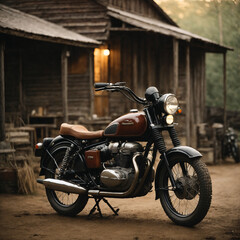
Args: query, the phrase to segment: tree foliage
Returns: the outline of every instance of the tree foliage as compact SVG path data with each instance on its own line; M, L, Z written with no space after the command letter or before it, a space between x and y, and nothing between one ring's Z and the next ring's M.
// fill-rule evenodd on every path
M234 51L228 51L227 56L227 110L240 110L239 103L240 105L240 26L240 0L160 0L155 0L171 18L182 28L189 31L212 40L218 43L234 48ZM206 69L207 89L206 104L210 106L223 106L223 54L207 54L206 63L207 71Z

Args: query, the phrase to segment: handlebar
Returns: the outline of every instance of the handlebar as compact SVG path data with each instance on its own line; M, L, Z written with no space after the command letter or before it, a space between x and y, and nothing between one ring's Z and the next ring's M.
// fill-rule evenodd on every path
M95 91L99 91L103 90L112 91L110 92L118 91L120 92L129 99L140 104L146 105L147 103L147 101L146 100L142 98L137 96L131 89L125 86L126 82L119 82L112 84L114 83L104 83L100 82L102 83L95 83L94 86L96 88Z
M110 83L106 83L100 82L98 83L96 83L94 84L94 88L102 88L106 87L110 85Z

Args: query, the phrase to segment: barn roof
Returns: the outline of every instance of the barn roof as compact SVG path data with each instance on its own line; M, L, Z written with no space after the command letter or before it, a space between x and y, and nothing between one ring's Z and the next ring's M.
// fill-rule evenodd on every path
M165 35L174 37L181 40L190 41L195 44L206 49L207 52L224 52L227 50L233 50L232 48L225 46L219 44L213 41L208 39L192 33L182 29L176 26L165 23L158 20L139 15L121 10L120 9L108 6L107 8L108 10L108 15L114 18L121 20L121 21L134 26L145 31L150 31L158 33Z
M0 32L17 36L39 40L54 42L69 45L81 46L86 47L92 47L97 46L100 42L90 38L84 36L72 31L66 29L58 25L39 18L35 16L28 14L22 12L15 9L10 8L4 5L0 4Z

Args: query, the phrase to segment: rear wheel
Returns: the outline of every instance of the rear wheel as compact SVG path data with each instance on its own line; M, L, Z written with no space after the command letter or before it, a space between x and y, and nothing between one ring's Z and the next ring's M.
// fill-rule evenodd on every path
M212 191L211 179L205 164L199 159L190 160L185 156L172 156L168 159L169 161L169 165L172 171L176 184L176 189L174 190L172 189L169 175L167 170L165 166L160 170L160 176L157 180L161 189L160 194L160 200L164 210L168 217L174 222L180 225L188 226L192 226L200 222L206 215L209 209L211 203Z
M63 215L72 216L76 215L83 210L86 205L88 201L88 195L83 195L68 193L57 191L50 189L46 189L46 193L48 200L55 211ZM46 167L52 171L47 171L45 178L57 178L59 174L59 170L61 166L67 147L68 146L60 148L52 152L52 155L56 161L58 168L52 159Z

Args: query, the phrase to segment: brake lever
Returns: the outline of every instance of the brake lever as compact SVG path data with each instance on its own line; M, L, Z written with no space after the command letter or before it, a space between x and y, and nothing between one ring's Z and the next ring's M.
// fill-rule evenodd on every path
M117 92L119 90L115 89L105 89L109 92Z
M95 91L101 91L107 89L104 87L102 88L95 89Z

